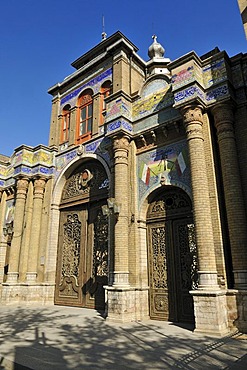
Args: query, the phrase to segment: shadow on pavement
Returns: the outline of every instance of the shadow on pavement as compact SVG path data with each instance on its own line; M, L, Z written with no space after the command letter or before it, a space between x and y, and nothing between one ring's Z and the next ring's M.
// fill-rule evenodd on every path
M247 343L237 341L229 336L218 340L209 337L193 334L188 327L184 330L169 323L160 325L156 322L137 322L129 324L111 324L104 320L101 316L84 309L67 310L56 306L51 309L44 307L33 309L26 307L7 311L0 314L0 356L11 356L16 364L12 369L16 370L23 369L51 370L82 369L90 370L97 369L108 369L112 370L125 369L157 370L162 369L235 369L234 362L246 362ZM6 369L2 364L0 369Z

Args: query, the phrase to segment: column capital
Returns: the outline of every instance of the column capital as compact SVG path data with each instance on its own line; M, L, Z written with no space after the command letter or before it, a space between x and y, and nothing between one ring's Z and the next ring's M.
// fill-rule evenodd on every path
M214 117L215 122L216 126L218 123L225 122L229 122L234 123L233 104L230 102L227 103L221 103L217 104L211 108L212 113Z
M112 140L113 140L113 149L114 151L119 150L124 150L128 151L129 150L130 138L128 135L118 135L114 136Z
M203 123L203 107L199 105L189 105L181 108L181 110L180 110L183 117L183 121L185 125L186 126L190 124L190 123L194 123L196 122L200 124L201 126Z
M39 196L43 197L43 193L44 193L45 186L47 179L42 177L36 177L33 182L34 184L34 194L35 196L37 195L41 195Z
M203 121L203 107L199 105L189 105L182 108L181 109L181 113L182 115L188 141L192 139L198 139L203 140L203 133L202 129Z
M34 187L37 188L44 188L45 186L45 184L47 180L48 179L43 177L37 176L39 177L35 177L33 183L34 183Z
M211 110L214 117L214 120L215 126L217 130L218 140L221 140L226 138L230 138L234 139L235 138L234 133L234 120L233 105L230 101L229 103L223 103L215 105Z
M17 193L19 190L23 191L27 191L29 183L29 178L22 177L18 177L20 178L17 178L16 187L17 185Z

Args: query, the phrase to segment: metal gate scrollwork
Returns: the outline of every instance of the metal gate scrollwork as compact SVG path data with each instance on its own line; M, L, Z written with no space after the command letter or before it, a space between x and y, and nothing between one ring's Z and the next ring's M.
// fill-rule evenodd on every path
M197 257L197 251L195 239L195 233L192 215L192 208L191 201L188 195L181 189L169 187L164 191L157 193L158 195L150 202L147 214L148 249L149 265L149 287L150 317L153 319L190 322L194 322L193 300L189 290L198 288Z
M108 274L108 217L103 215L101 210L99 210L97 216L96 220L94 224L94 246L93 265L93 269L92 274L94 277L99 276L107 276Z
M80 251L81 229L81 222L79 221L78 214L72 213L67 215L67 219L63 226L63 233L62 256L62 261L60 283L60 296L64 295L67 296L77 296L78 290L79 262L80 264Z
M152 234L153 256L153 261L152 268L153 278L153 282L154 288L167 288L167 276L166 257L166 253L165 232L165 228L159 227L157 228L152 229Z
M186 290L196 289L198 286L197 250L196 248L194 228L194 224L188 224L184 223L184 224L179 225L178 230L179 235L180 255L180 259L181 281L182 289L188 289Z

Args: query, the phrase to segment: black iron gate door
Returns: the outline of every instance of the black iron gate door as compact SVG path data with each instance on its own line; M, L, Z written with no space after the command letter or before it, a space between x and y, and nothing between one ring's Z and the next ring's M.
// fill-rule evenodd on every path
M194 226L191 220L187 218L178 220L167 220L164 222L153 223L148 226L149 262L150 302L150 317L154 319L185 322L194 322L193 300L189 291L197 285L197 264L196 247L194 237Z
M150 203L147 218L148 255L149 281L149 289L150 317L154 319L185 322L194 322L194 315L193 300L189 291L196 288L197 284L197 255L193 220L191 214L191 202L187 194L180 189L169 188L166 192L160 194Z
M55 304L93 308L103 310L105 303L105 295L103 286L108 284L108 222L107 217L103 215L101 210L102 202L98 202L94 204L89 203L67 209L61 211L59 233L59 242L57 264L55 299Z

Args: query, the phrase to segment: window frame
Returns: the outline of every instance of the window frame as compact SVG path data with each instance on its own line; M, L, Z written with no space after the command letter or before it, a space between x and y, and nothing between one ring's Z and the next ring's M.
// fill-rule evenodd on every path
M68 105L64 106L62 110L62 117L60 135L60 144L62 144L69 141L70 120L71 116L71 107L68 103Z
M85 141L89 138L91 138L92 131L93 117L93 92L90 90L86 90L79 96L78 101L77 122L76 143L79 144ZM85 132L81 133L80 134L83 123L85 123ZM84 108L85 110L85 118L82 119L82 112Z

